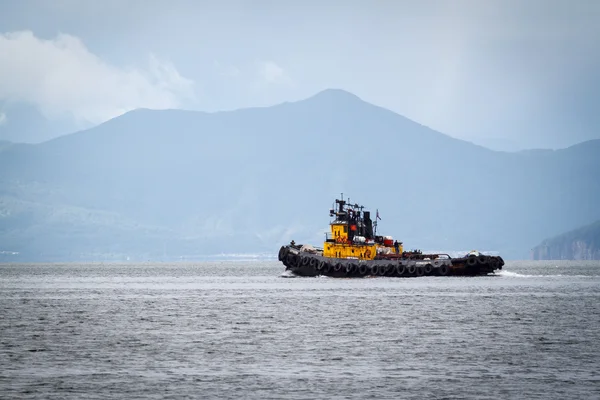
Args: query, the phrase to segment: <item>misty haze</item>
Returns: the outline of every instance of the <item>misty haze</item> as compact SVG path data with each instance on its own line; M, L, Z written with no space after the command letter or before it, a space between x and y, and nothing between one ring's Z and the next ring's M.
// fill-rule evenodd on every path
M0 0L0 299L4 313L0 323L0 392L11 398L431 398L592 398L600 360L598 327L600 263L600 2L514 1L287 2L226 0L219 2L183 0L78 1Z

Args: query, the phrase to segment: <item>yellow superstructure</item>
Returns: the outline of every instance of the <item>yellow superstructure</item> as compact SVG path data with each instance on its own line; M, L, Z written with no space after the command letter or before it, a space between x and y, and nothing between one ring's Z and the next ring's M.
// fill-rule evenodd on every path
M333 258L355 258L365 260L371 260L375 258L376 252L376 244L368 245L362 245L342 244L325 242L323 252L323 256Z
M363 208L355 204L356 209L349 208L348 210L343 209L346 203L343 199L335 202L339 204L339 211L330 210L330 216L337 216L334 221L330 223L330 234L326 240L323 247L323 256L330 258L347 258L363 260L373 260L379 252L384 252L388 254L402 254L403 250L402 243L392 243L391 237L379 237L373 236L372 227L372 223L370 219L370 213L367 211L361 214Z

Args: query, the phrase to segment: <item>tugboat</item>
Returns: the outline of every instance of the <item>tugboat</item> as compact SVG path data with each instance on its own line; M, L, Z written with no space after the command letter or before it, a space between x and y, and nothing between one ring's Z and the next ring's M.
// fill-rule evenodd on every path
M307 244L297 244L292 240L289 245L281 246L277 259L282 262L291 273L300 276L362 277L369 276L410 277L433 276L467 276L486 275L502 268L504 261L502 257L486 255L474 250L462 257L453 258L446 254L425 254L419 250L404 251L403 243L396 240L391 236L377 236L377 221L380 217L377 209L374 222L371 218L371 213L357 204L350 204L341 195L341 199L336 199L337 208L330 209L330 215L333 219L330 223L330 230L321 249Z

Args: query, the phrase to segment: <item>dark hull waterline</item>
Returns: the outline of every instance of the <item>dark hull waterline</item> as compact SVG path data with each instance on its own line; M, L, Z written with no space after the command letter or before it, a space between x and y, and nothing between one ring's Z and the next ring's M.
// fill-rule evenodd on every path
M341 258L331 258L301 250L301 246L281 246L278 258L293 274L306 277L327 276L341 278L375 276L404 277L439 276L471 276L486 275L502 269L504 261L501 257L484 255L455 258L418 259L398 258L383 258L371 260L364 260Z

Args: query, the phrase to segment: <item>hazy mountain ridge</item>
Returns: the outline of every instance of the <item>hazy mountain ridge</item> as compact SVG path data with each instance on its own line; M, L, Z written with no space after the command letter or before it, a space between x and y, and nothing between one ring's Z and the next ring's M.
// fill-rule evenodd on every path
M485 248L524 258L528 250L550 233L558 233L600 218L595 200L600 192L599 140L557 151L530 154L497 152L441 134L380 107L371 105L344 91L328 90L302 101L275 106L214 113L174 110L135 110L89 130L67 135L36 145L16 145L0 150L0 195L42 206L67 207L105 212L141 226L155 226L162 241L171 243L166 251L175 254L212 254L220 252L275 251L281 243L289 240L321 242L329 220L327 212L335 196L343 192L352 199L381 212L380 230L398 237L407 247L434 248ZM100 248L114 237L143 243L148 236L146 254L157 254L157 246L144 229L124 230L116 222L99 229L95 223L62 219L65 233L68 229L86 231L89 248ZM5 218L0 220L1 244L8 243L13 231L27 232L22 225ZM51 227L45 214L33 213L34 207L23 211L30 226ZM38 247L30 245L22 232L21 254L35 254ZM123 252L139 253L139 247L120 243ZM55 229L48 228L45 235L52 236Z
M77 130L78 124L73 121L66 115L54 115L53 118L47 118L43 113L36 105L23 102L13 101L4 101L0 100L0 117L4 114L4 121L0 121L0 141L4 140L13 142L34 143L39 143L68 132L73 132ZM79 129L84 128L79 124ZM88 128L91 125L86 124Z
M537 260L600 260L600 220L590 224L579 228L545 240L532 250L532 259Z

